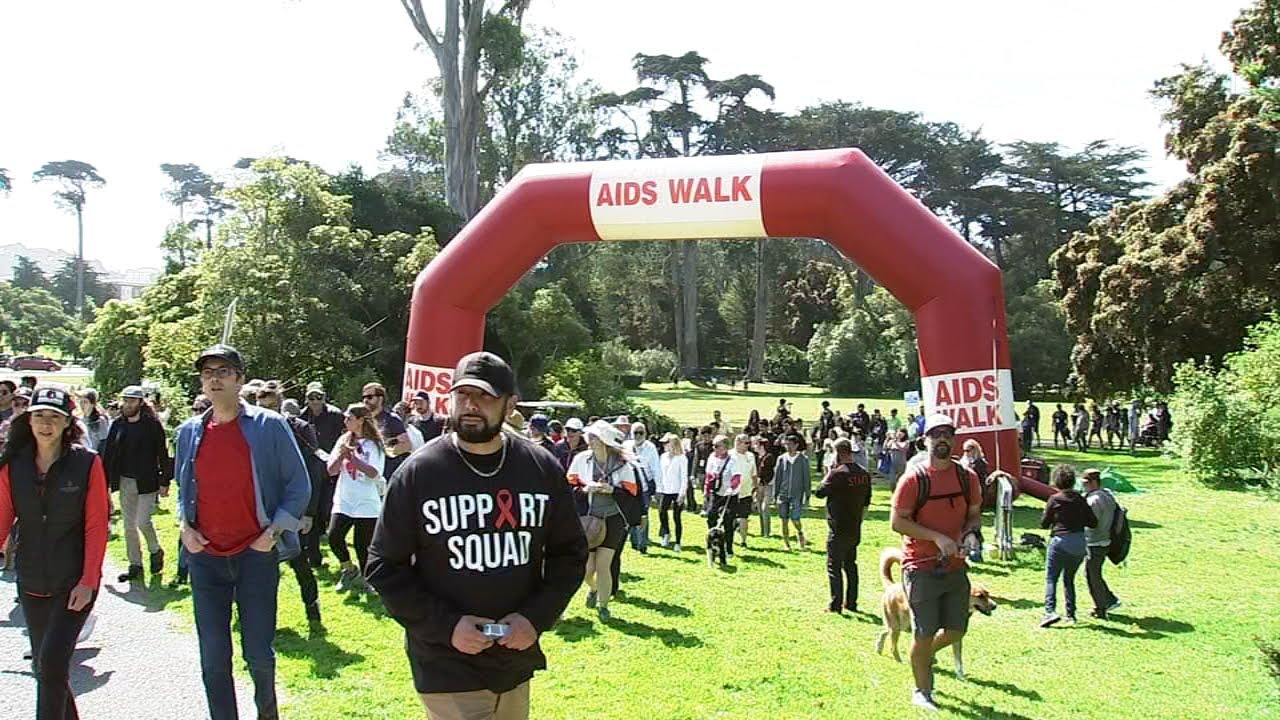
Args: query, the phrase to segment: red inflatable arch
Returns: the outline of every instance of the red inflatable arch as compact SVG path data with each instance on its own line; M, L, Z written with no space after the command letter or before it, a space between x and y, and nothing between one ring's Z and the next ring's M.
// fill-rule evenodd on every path
M483 346L485 315L524 274L559 243L608 240L811 237L828 240L911 310L917 322L923 401L929 411L945 411L956 419L959 433L979 439L992 463L1018 478L1020 461L1015 422L1001 274L998 268L891 179L858 150L842 149L753 155L538 165L526 167L418 276L412 297L404 381L405 394L426 389L438 410L446 413L452 368L460 357Z

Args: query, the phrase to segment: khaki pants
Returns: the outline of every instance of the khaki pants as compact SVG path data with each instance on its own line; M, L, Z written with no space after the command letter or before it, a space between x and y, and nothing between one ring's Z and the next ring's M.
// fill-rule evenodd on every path
M499 694L486 690L452 693L434 693L421 695L428 717L432 720L525 720L529 719L530 699L530 683L526 682L509 691Z
M154 553L162 548L152 521L152 514L157 501L157 493L139 494L137 490L137 480L123 475L120 479L120 491L125 539L129 566L143 566L140 546L139 529L146 538L149 552Z

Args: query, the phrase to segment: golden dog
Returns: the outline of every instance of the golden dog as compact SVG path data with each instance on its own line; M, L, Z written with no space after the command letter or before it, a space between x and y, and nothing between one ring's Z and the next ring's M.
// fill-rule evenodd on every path
M891 638L891 647L895 661L901 662L898 646L900 632L911 627L910 608L902 584L894 580L892 573L893 566L902 562L902 551L897 548L887 548L880 554L880 572L885 588L882 598L882 615L884 626L876 641L876 654L882 653L886 638ZM969 610L971 615L975 610L989 616L997 607L986 588L978 583L971 583ZM957 679L964 680L961 638L952 644Z

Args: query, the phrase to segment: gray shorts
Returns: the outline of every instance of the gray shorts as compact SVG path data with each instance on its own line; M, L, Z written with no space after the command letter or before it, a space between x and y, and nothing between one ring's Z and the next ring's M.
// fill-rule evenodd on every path
M970 583L966 570L955 570L936 577L931 569L908 570L903 575L903 585L911 611L915 636L920 637L932 637L940 629L962 632L968 631Z
M789 519L794 522L800 521L802 516L803 504L800 500L792 498L778 498L777 503L779 517Z

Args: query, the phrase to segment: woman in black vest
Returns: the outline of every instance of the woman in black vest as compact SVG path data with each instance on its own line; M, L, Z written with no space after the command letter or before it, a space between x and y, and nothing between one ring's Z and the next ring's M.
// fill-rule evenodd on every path
M28 411L13 420L4 451L0 455L0 537L6 536L15 520L22 524L22 551L16 560L19 597L28 628L37 683L37 720L63 720L79 718L69 680L70 661L78 636L92 608L99 587L107 539L107 490L102 464L97 455L80 445L82 431L71 416L73 404L68 394L58 388L36 388Z

